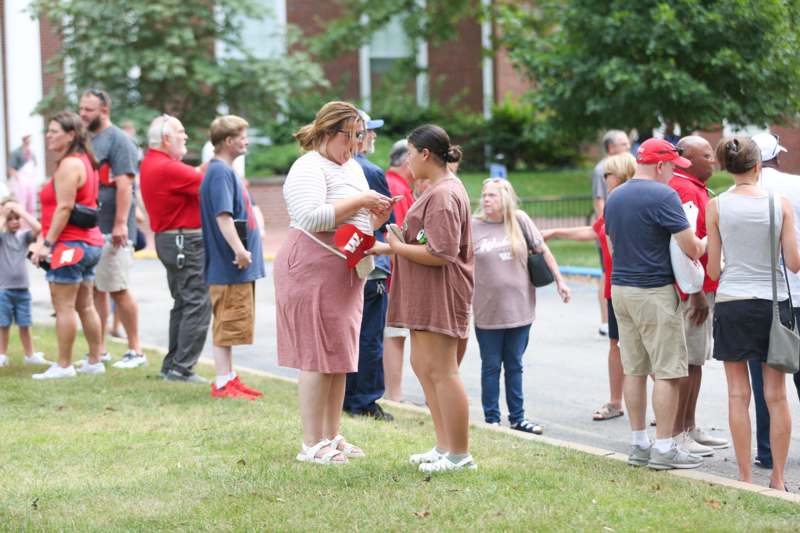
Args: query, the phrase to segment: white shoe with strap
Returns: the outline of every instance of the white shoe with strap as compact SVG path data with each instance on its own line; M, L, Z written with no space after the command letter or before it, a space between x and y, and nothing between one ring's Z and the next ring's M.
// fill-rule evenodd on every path
M301 451L295 458L301 462L310 462L315 464L332 465L342 465L348 462L347 458L343 452L336 449L331 450L318 457L317 455L322 448L331 447L331 441L324 439L310 447L306 446L303 442ZM343 459L334 460L337 456L341 456Z
M413 454L409 456L409 462L413 465L418 465L426 463L432 463L437 461L446 455L438 453L435 447L430 450L423 453Z
M437 473L464 469L473 470L477 469L477 465L471 455L468 455L458 462L454 463L446 456L444 456L435 462L420 464L419 471L425 473Z
M342 435L337 435L332 439L330 441L330 447L340 451L348 458L353 457L358 458L367 456L366 455L363 450L359 447L349 443L345 439ZM340 447L343 443L344 447Z

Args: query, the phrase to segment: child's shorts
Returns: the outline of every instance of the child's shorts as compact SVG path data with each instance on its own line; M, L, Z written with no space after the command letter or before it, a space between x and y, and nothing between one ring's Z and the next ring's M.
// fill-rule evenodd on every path
M0 289L0 327L8 327L15 323L19 326L26 327L32 325L31 309L31 295L29 289Z

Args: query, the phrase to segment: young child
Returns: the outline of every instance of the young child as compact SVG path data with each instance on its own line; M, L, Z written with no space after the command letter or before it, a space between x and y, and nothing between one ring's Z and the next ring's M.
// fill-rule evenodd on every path
M35 241L41 230L39 222L18 203L7 199L0 202L0 367L6 366L8 362L7 350L11 325L16 322L25 354L24 364L50 364L43 356L42 352L34 352L31 334L31 299L26 258L29 245ZM21 230L21 220L26 222L32 229Z

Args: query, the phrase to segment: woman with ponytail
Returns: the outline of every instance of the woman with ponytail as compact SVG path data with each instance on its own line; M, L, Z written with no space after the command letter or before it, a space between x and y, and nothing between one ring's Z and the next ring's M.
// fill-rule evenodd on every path
M506 179L490 178L484 182L479 210L472 222L473 244L475 252L475 290L473 302L475 328L481 356L481 393L485 422L500 425L499 388L501 368L504 372L506 398L511 428L522 432L540 434L544 431L542 426L526 419L524 415L522 358L527 348L531 326L535 316L535 288L530 282L527 269L528 242L533 251L544 254L545 260L555 278L559 295L566 304L570 298L570 292L561 275L556 261L530 217L523 211L517 209L517 197L511 183Z
M729 422L740 478L744 482L752 483L750 403L751 394L748 361L761 362L764 394L771 421L770 440L773 462L770 488L785 490L784 472L791 435L791 422L785 387L785 374L766 365L772 319L772 278L769 195L760 185L761 154L757 145L745 136L721 140L717 148L717 158L722 169L733 175L734 185L730 190L711 200L707 207L708 253L707 274L713 280L719 279L713 318L714 358L724 362L728 388ZM785 266L794 273L800 270L800 258L794 228L794 213L789 200L774 194L774 220ZM792 313L787 285L782 268L775 271L781 323L789 325ZM720 264L724 249L725 269Z

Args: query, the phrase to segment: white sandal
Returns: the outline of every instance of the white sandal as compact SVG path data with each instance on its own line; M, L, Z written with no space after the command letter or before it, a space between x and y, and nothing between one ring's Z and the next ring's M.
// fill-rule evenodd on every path
M347 457L353 457L358 458L367 456L362 449L349 443L345 439L342 435L336 435L333 439L329 441L331 443L329 445L336 450L338 450L342 453ZM342 442L345 444L344 448L340 450L339 446Z
M317 458L317 454L322 448L331 446L331 441L324 439L313 446L309 447L302 443L302 448L300 453L296 457L297 460L301 462L311 462L311 463L328 465L333 464L338 465L347 463L347 457L341 451L334 449ZM344 456L344 460L339 460L335 461L332 459L340 455Z
M468 456L457 463L453 463L448 457L444 456L436 462L426 463L420 464L419 471L421 472L430 474L464 469L473 470L477 469L477 465L471 455L466 455Z

